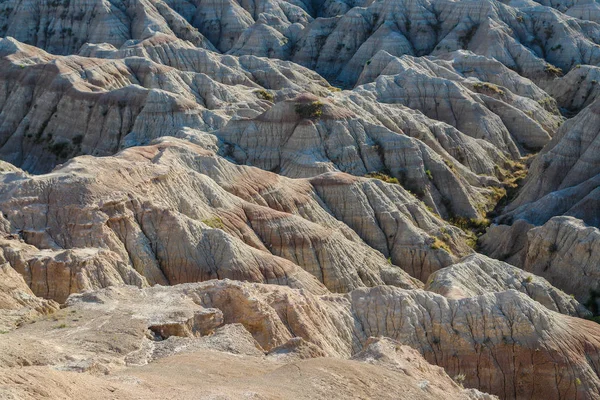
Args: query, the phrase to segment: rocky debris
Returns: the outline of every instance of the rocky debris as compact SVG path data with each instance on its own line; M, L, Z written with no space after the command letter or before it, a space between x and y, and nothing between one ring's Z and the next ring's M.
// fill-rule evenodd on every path
M188 353L203 350L212 350L239 355L245 355L259 357L265 356L265 352L259 344L242 324L235 323L220 326L213 331L203 336L171 336L165 339L153 342L153 349L150 358L151 362L180 353Z
M321 357L326 357L327 355L322 349L300 337L296 337L290 339L285 343L270 350L267 355L276 359L279 360L285 359L286 361L292 359L305 359Z
M425 289L445 296L454 299L474 297L488 293L501 292L513 289L525 294L546 307L550 310L577 317L588 317L592 314L581 304L573 298L552 286L548 281L540 276L548 276L540 271L532 269L526 269L529 273L503 262L479 254L475 254L465 258L458 263L435 272L429 278ZM541 261L536 257L536 261ZM532 235L533 231L528 234Z
M194 313L193 317L182 316L175 320L170 319L162 321L153 321L153 323L148 329L154 333L159 339L166 339L173 336L182 337L189 337L206 335L211 333L219 326L223 323L223 314L218 310L202 310L204 311Z
M161 316L212 308L222 311L224 324L241 323L265 351L284 348L307 349L302 354L315 354L312 349L319 349L330 357L345 358L352 356L396 371L414 363L401 359L417 357L408 350L390 351L388 342L374 344L370 336L386 336L418 351L431 363L444 367L450 376L457 376L464 385L497 394L503 398L518 398L524 395L538 397L577 396L594 398L600 384L595 370L597 349L600 345L597 324L551 311L526 295L513 290L460 299L449 299L430 292L400 289L388 286L361 289L345 294L319 296L286 287L220 280L196 284L138 289L130 286L116 287L71 296L64 309L55 314L56 321L46 318L7 334L0 344L2 363L7 366L29 364L58 366L62 369L122 370L118 374L136 374L136 369L121 369L123 365L142 365L151 358L156 345L165 341L152 341L145 334L152 319ZM164 357L146 368L157 368L186 355L182 353L171 357ZM439 370L425 366L415 377L430 373L439 376ZM446 379L442 377L429 382L433 390ZM40 331L48 332L40 349L38 336ZM28 343L22 348L16 343Z

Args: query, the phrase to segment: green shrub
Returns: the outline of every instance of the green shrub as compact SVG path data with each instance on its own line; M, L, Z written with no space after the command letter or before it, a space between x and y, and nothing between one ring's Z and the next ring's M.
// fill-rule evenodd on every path
M448 245L437 237L433 237L433 241L430 245L430 248L434 250L438 249L442 249L450 253L451 251Z
M322 114L323 103L319 101L314 101L310 103L299 103L295 105L295 111L301 118L306 119L315 119L319 118Z
M453 379L459 386L463 387L463 385L466 379L466 375L463 373L462 373L455 375Z
M262 89L256 92L258 98L272 102L274 100L274 96L272 93Z
M488 82L478 82L473 85L474 89L478 91L481 91L496 94L501 95L505 94L503 93L505 92L496 85Z
M551 64L547 63L545 66L545 72L549 75L556 77L559 77L563 75L563 73L562 69Z
M381 172L373 172L365 175L365 177L377 179L381 180L387 183L395 184L399 184L399 182L397 178L393 177Z
M215 217L211 218L202 220L203 223L214 229L224 229L224 224L221 218L219 217Z
M65 158L70 154L72 150L71 146L68 142L64 141L60 141L62 142L55 142L50 144L48 148L48 150L58 158Z

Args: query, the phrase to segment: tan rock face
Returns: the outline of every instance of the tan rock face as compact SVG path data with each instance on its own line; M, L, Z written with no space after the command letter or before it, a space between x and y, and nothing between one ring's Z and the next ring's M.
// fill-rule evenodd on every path
M32 318L42 315L50 314L58 309L58 304L51 300L44 300L35 296L22 277L10 265L5 262L0 262L0 332L4 334Z
M441 375L430 383L434 392L449 381L440 371L426 365L407 345L418 351L430 362L444 367L450 376L464 375L464 385L498 394L503 398L539 397L578 396L593 398L600 383L595 372L596 354L600 341L595 323L555 313L525 295L512 290L456 300L449 299L429 292L399 289L388 286L356 290L348 294L319 296L281 286L242 283L224 280L197 284L149 288L117 287L72 296L63 310L52 319L48 318L8 334L0 344L5 365L21 364L26 360L42 365L55 365L65 369L87 368L114 369L124 362L129 365L143 363L156 351L165 351L160 342L149 340L145 333L150 326L172 324L205 309L221 310L224 324L241 323L265 351L273 351L267 358L282 360L275 353L285 348L302 349L318 349L329 356L354 358L397 371L418 365L423 366L415 377L431 374ZM99 333L77 328L82 324L98 325L99 332L109 332L118 339L119 349L102 340L95 339L93 351L83 345ZM38 331L49 329L45 350L36 352ZM385 335L405 346L386 340L378 344L368 337ZM52 350L50 343L61 340L61 350ZM176 360L163 354L161 364ZM18 351L17 343L29 343ZM136 373L126 368L120 374ZM53 323L62 328L50 329Z
M451 264L459 257L470 252L464 233L444 222L400 186L373 179L357 178L340 173L320 176L306 180L292 180L253 168L237 166L194 145L172 139L153 146L130 149L115 157L76 159L50 174L30 177L18 172L2 175L3 212L7 222L6 231L22 237L25 243L6 244L12 252L8 262L25 277L37 295L64 301L70 293L122 283L139 286L182 283L225 278L291 285L319 293L326 289L342 293L359 287L389 284L405 288L421 287L420 283L409 275L424 281L431 272ZM443 247L432 245L436 240L445 242Z

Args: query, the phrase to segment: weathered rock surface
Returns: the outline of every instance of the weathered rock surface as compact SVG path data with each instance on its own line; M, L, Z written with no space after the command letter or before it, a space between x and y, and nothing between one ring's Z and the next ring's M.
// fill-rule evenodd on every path
M508 209L510 213L505 218L524 219L539 226L555 215L569 215L583 220L591 226L600 226L600 216L597 212L598 198L597 189L600 171L599 153L600 135L600 101L595 101L574 118L570 119L562 126L554 139L533 162L526 182L519 195Z
M42 315L50 314L58 309L58 304L51 300L46 300L36 297L23 279L24 278L2 259L4 254L0 253L0 334L4 334L19 325L35 317Z
M90 399L104 399L108 396L115 396L120 399L134 399L175 396L180 399L217 398L232 400L250 396L268 399L311 399L318 398L343 399L354 397L390 399L429 399L492 400L498 398L473 390L461 389L447 377L433 371L429 373L411 368L403 371L397 371L361 362L328 358L309 359L283 365L255 357L234 355L205 350L171 357L146 366L134 368L105 377L56 370L46 367L24 367L17 370L0 370L1 395L11 398L28 399L37 399L43 396L51 398L76 399L84 397ZM198 365L201 365L203 379L197 380ZM419 381L416 376L427 378Z
M583 0L316 0L0 0L0 398L303 398L512 399L600 399L600 327L588 318L599 316L600 214L599 119L600 11L597 1ZM529 165L530 170L522 188L518 187Z
M364 89L378 94L378 100L385 103L398 102L422 111L429 117L446 122L472 137L485 139L507 154L517 156L519 146L532 150L541 149L550 139L562 118L548 112L558 113L554 101L533 83L493 60L463 51L446 55L448 62L443 59L406 56L394 57L386 52L379 52L364 69L359 84L377 81L374 89L367 85ZM390 78L376 78L383 75Z
M14 268L25 275L36 294L63 301L69 293L121 283L137 285L173 284L223 278L285 284L319 293L326 289L343 293L358 287L390 284L408 288L420 287L420 283L406 273L424 281L431 272L449 265L472 251L465 243L466 235L426 209L423 204L399 185L342 174L328 174L302 180L293 180L253 168L237 166L197 146L170 138L151 146L128 149L117 156L100 158L84 157L75 159L48 175L32 176L19 172L1 174L0 203L6 223L5 232L21 236L25 243L15 242L22 248L10 261Z
M600 232L597 228L588 226L580 220L570 217L554 217L542 226L531 229L528 233L528 247L523 269L534 274L545 277L552 284L573 295L578 300L584 303L591 301L595 302L599 291L598 248L600 244ZM599 311L596 305L594 312Z
M539 276L548 276L532 268L526 269L530 274L508 264L479 254L467 257L456 264L437 271L429 277L425 290L431 291L452 299L474 297L488 293L501 292L512 289L522 292L551 310L577 317L584 317L591 316L590 312L580 303L568 295L552 286L549 282Z
M149 338L145 333L157 318L182 320L182 313L192 314L205 309L221 310L224 324L241 323L265 351L279 348L292 340L317 348L329 356L346 358L352 356L397 371L404 366L403 353L408 358L417 357L413 352L394 345L396 353L392 352L388 341L373 343L370 336L386 336L418 351L429 361L445 368L450 376L464 375L464 385L497 394L503 398L576 396L595 399L600 384L595 368L600 337L595 323L552 312L527 296L513 290L454 300L429 292L399 289L388 286L356 290L348 294L318 296L281 286L241 283L224 280L195 284L139 289L130 286L116 287L72 296L64 309L54 315L7 334L0 344L3 365L52 365L71 370L119 370L118 376L142 373L144 368L154 369L179 359L164 355L156 364L140 369L124 369L118 366L144 364L161 342ZM440 372L425 365L415 377ZM434 391L448 378L442 377L432 381ZM36 338L40 331L49 332L42 342ZM83 324L91 329L79 329ZM62 343L57 349L53 343ZM182 354L175 357L192 357Z
M311 177L322 173L339 170L355 175L363 176L368 173L385 171L399 180L402 185L416 194L441 215L460 215L469 218L479 218L490 203L489 197L494 193L487 186L500 186L493 177L478 177L466 168L457 167L458 162L439 144L435 136L430 138L437 152L421 141L408 137L396 126L394 131L361 118L355 102L353 111L343 107L349 99L338 105L336 99L327 100L305 95L278 103L257 118L231 121L222 129L214 133L223 141L232 145L231 156L238 162L253 165L291 177ZM306 107L317 107L319 115L303 115L301 110ZM441 142L449 140L443 132L439 132Z

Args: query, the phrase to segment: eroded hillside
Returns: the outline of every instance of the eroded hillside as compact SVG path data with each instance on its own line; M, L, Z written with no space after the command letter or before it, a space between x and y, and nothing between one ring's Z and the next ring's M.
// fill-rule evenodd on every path
M305 0L0 0L0 398L278 398L600 399L600 325L593 321L600 313L600 190L599 128L600 6L596 1L400 0L369 1Z

